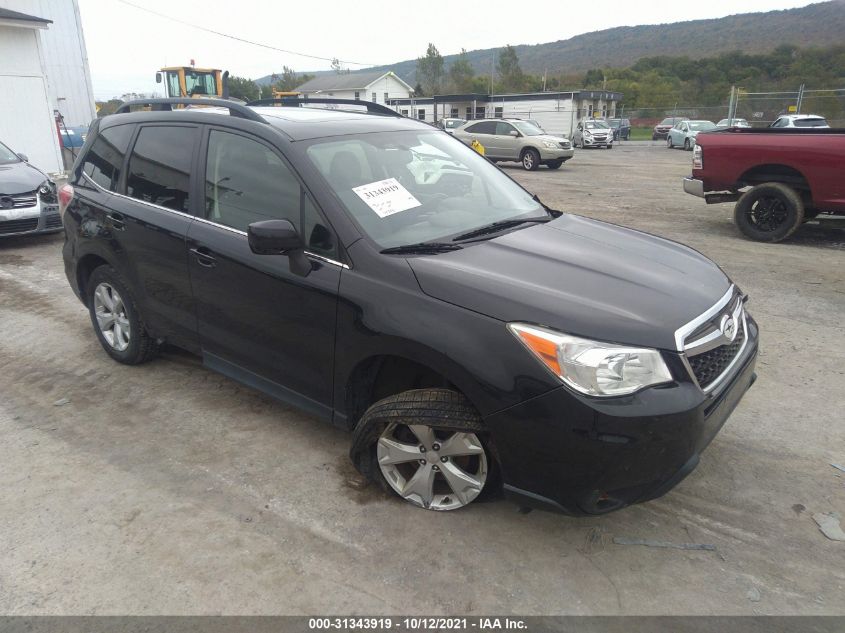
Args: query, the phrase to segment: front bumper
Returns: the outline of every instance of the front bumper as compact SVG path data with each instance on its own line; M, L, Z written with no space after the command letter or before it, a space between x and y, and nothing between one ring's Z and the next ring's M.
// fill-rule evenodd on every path
M670 130L668 129L666 130L654 130L653 133L653 139L666 139L668 136Z
M704 185L703 181L689 177L685 177L683 181L683 189L686 193L703 198L705 198Z
M710 443L755 379L758 330L750 317L748 321L749 342L732 375L720 389L706 395L691 381L643 390L631 396L604 400L577 395L563 386L543 395L485 418L502 472L505 494L519 504L577 515L600 514L661 496L670 490L695 468L702 452Z
M8 237L61 231L63 227L58 204L48 204L39 200L36 206L22 209L0 209L0 237Z
M568 160L574 156L574 151L571 147L567 149L561 148L544 148L537 148L540 153L541 160L545 161L552 160Z
M594 139L596 138L587 139L586 137L582 137L582 146L586 148L587 147L603 147L609 145L613 143L613 136L609 136L604 139Z

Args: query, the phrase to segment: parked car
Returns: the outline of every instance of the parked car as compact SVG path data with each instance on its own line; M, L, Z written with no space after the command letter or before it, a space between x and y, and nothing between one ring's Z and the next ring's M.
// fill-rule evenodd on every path
M439 127L448 133L452 134L456 128L460 127L466 123L466 119L454 118L444 118L439 120Z
M695 144L697 133L716 129L716 125L710 121L704 120L687 120L678 122L667 134L667 148L681 147L686 150L692 150Z
M734 127L746 128L750 128L751 126L746 119L741 118L727 119L727 118L719 121L716 126L721 128Z
M569 140L563 137L546 134L542 129L524 120L518 119L485 119L471 122L455 130L453 136L470 146L474 140L484 147L486 157L494 162L507 161L521 162L525 170L535 170L542 164L551 169L557 169L574 155L574 151Z
M0 236L6 236L55 232L63 229L56 194L56 185L46 174L28 162L27 156L13 151L0 141Z
M794 233L804 221L815 218L823 223L833 214L845 212L845 198L843 194L842 166L845 162L845 132L820 128L808 129L737 128L716 133L699 134L694 151L692 177L684 179L684 191L703 198L709 203L736 202L734 214L736 227L749 239L767 242L779 242Z
M579 122L577 127L573 135L572 140L574 147L588 148L603 147L611 150L613 146L614 135L612 129L605 121L596 119L586 119Z
M654 127L653 132L652 140L666 139L670 130L679 122L689 120L688 117L668 117L664 119Z
M619 139L629 140L631 127L629 119L623 118L612 118L608 120L608 122L614 133L614 141L621 140Z
M551 209L484 158L456 139L372 103L367 113L317 109L310 107L250 107L214 100L219 108L163 110L176 100L155 100L155 110L126 113L131 103L96 121L61 195L66 220L65 267L70 286L85 305L100 345L113 360L131 365L150 360L163 342L196 352L208 367L353 432L350 457L362 474L412 504L432 510L452 510L501 491L519 503L577 514L600 514L662 495L688 474L755 378L758 332L741 293L716 264L691 248L645 233Z
M789 115L781 115L768 127L775 128L828 128L830 127L825 118L819 115L799 114L793 114Z

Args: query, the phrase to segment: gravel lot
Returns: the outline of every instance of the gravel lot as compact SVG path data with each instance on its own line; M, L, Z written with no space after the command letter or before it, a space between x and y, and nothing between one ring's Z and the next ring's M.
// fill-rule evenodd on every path
M845 614L845 543L826 539L812 519L814 512L845 512L845 475L829 463L845 464L845 335L845 231L805 226L788 243L765 245L742 240L731 222L731 205L709 206L681 191L680 178L689 172L690 154L647 142L632 142L607 150L580 151L560 171L505 169L552 206L655 233L690 244L718 262L751 297L749 308L760 323L762 342L757 382L703 457L699 468L665 498L599 518L578 519L540 512L523 514L506 501L492 502L445 514L422 512L361 484L347 460L348 435L209 371L188 355L170 351L146 366L132 368L114 364L98 346L86 313L65 282L60 254L61 236L0 240L0 614L305 614L348 613L389 614ZM613 544L614 537L716 545L717 551L689 551Z

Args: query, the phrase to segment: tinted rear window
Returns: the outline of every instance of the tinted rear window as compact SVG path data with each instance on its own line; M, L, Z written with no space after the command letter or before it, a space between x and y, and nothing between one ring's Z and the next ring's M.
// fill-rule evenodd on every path
M120 125L105 129L100 132L88 151L82 164L81 171L102 188L112 191L116 191L120 177L120 173L131 136L135 125Z
M127 180L127 195L140 200L183 212L189 212L189 194L190 172L197 129L188 127L164 126L145 126L140 131L129 160Z
M825 119L821 118L816 119L798 119L794 121L795 127L827 127L827 123Z
M465 131L476 134L495 134L496 126L496 122L488 121L477 123L468 127Z

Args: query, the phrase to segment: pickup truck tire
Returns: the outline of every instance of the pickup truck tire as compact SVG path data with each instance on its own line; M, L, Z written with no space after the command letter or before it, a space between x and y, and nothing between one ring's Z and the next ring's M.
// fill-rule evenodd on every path
M740 231L750 239L763 242L779 242L794 233L804 220L804 205L800 195L792 187L779 183L771 182L757 185L744 194L737 203L735 209L735 222Z

